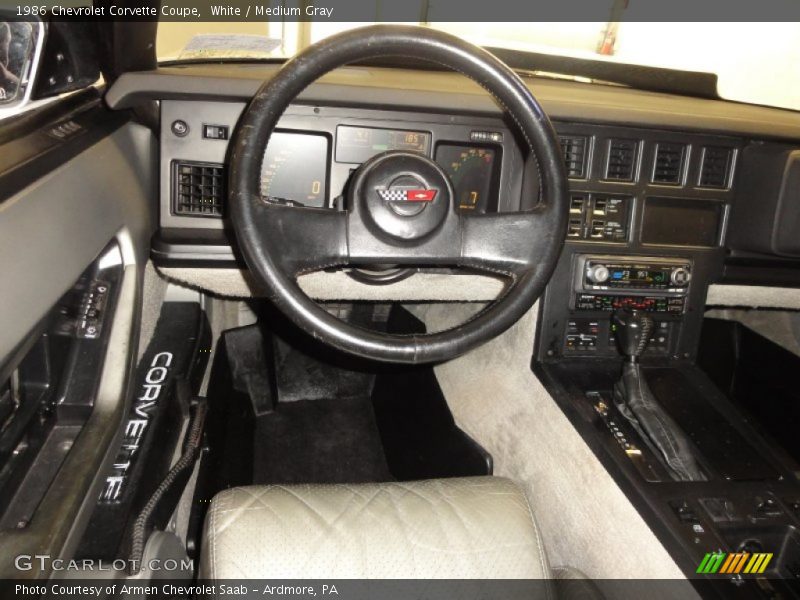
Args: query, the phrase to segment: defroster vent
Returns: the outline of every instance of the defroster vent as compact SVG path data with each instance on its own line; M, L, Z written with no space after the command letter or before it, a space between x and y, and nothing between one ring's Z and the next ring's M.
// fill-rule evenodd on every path
M226 194L226 173L222 164L176 161L173 164L173 210L176 215L187 215L205 217L223 217Z
M609 150L606 174L606 179L610 180L627 181L633 181L634 178L638 147L639 144L637 140L623 139L613 139L609 141Z
M582 179L586 177L586 166L588 139L582 136L560 136L559 138L564 158L566 171L569 178L578 179Z
M713 146L708 146L703 149L702 163L699 184L702 187L717 188L724 188L728 187L733 154L733 150L730 148Z

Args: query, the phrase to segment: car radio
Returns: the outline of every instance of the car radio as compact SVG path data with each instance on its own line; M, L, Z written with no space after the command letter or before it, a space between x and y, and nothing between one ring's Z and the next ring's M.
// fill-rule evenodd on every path
M599 257L579 257L580 289L586 291L610 290L652 292L676 294L685 294L691 279L691 262L678 259Z
M621 307L629 307L648 312L671 314L682 314L684 310L692 273L692 262L684 259L581 255L577 257L574 287L573 308L578 311L611 311Z
M691 260L674 258L582 255L576 257L570 309L571 313L564 332L562 351L570 355L617 356L613 331L608 317L595 313L610 313L619 308L630 308L652 314L654 325L647 351L648 355L669 354L676 344L686 306L693 266Z

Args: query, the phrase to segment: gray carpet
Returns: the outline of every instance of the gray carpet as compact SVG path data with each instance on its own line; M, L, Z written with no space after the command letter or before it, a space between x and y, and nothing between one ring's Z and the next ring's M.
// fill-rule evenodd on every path
M572 426L530 368L538 305L533 307L522 320L500 337L461 357L435 367L440 384L458 425L494 456L495 474L508 477L521 484L531 502L551 564L576 567L595 579L632 578L683 579L683 574L629 501ZM432 330L440 329L461 321L474 311L476 306L450 305L417 306L414 311ZM685 598L697 597L687 581Z

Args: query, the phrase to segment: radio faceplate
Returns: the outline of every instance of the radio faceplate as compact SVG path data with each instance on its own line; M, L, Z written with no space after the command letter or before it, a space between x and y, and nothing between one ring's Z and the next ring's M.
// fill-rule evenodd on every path
M576 292L602 292L606 294L648 294L685 296L688 292L692 274L692 262L686 259L579 255L575 271L575 284L574 288Z

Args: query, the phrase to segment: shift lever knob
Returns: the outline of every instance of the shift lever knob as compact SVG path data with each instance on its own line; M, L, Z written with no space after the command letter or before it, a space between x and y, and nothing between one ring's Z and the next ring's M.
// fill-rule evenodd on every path
M619 350L623 355L632 362L636 362L646 348L649 341L653 325L653 320L641 311L626 308L619 308L612 315L612 327Z

